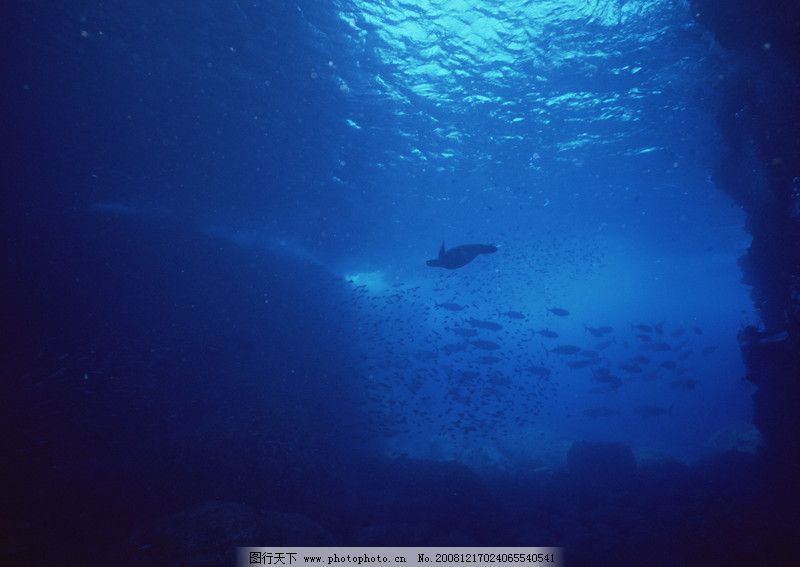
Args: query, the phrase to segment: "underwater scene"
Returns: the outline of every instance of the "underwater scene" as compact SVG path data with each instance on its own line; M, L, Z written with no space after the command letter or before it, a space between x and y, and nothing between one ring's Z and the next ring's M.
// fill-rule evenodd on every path
M479 547L559 547L566 565L800 565L800 26L800 3L783 0L214 0L149 2L9 0L1 8L4 51L2 138L3 338L3 565L234 565L240 546Z

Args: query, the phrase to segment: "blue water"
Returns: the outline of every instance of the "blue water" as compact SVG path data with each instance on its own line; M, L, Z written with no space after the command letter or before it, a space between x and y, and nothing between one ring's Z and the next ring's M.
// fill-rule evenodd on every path
M685 1L275 1L233 0L180 3L15 2L6 10L7 108L3 162L8 357L5 421L16 471L10 484L17 527L3 553L28 564L35 549L61 547L77 564L96 554L111 559L123 548L134 565L156 565L191 556L197 565L227 564L227 552L244 543L375 545L562 545L578 564L607 564L587 550L601 548L619 564L664 564L663 550L682 545L681 564L715 564L707 537L742 538L765 514L748 488L761 483L756 458L762 445L737 334L746 326L763 324L739 261L751 244L746 211L722 188L717 161L726 146L720 94L741 64ZM447 249L474 242L498 247L456 270L428 267L444 240ZM768 178L752 148L736 158L758 187ZM191 542L201 533L211 551ZM715 506L717 493L736 502Z

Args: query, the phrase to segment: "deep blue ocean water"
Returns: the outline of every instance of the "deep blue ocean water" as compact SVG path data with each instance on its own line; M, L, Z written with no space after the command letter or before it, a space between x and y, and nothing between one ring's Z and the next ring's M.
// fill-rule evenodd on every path
M11 522L2 551L19 564L36 564L39 551L60 549L69 565L113 559L129 565L230 564L235 545L562 545L574 564L726 564L734 558L781 557L792 525L769 506L762 419L754 424L754 385L742 354L750 327L763 344L782 344L796 332L791 313L763 294L785 280L752 275L747 250L775 249L763 257L787 259L793 240L754 246L754 227L770 225L771 182L796 175L797 149L767 152L759 140L733 145L731 131L763 124L750 99L775 110L763 129L795 124L796 72L777 12L796 30L797 5L777 2L740 17L718 2L533 0L227 1L153 3L16 1L4 8L3 201L6 345L3 413ZM497 246L456 270L429 266L445 250L469 243ZM747 39L742 49L726 33ZM741 87L740 77L761 77Z

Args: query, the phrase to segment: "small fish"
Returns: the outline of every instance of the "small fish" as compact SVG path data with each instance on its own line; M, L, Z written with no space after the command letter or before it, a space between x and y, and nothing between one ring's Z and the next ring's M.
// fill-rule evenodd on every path
M509 377L501 375L492 376L489 380L489 382L495 385L506 386L511 385L512 381Z
M665 361L660 364L661 367L666 369L673 370L677 367L677 363L673 361Z
M474 329L467 329L459 327L449 328L450 331L459 336L466 337L472 337L477 335L478 331Z
M495 322L479 320L472 318L466 321L468 324L474 327L479 328L496 331L503 329L501 325Z
M676 389L691 390L695 389L695 388L698 383L698 381L694 379L681 379L670 382L670 386Z
M441 350L448 355L466 350L468 344L464 343L454 343L450 344L447 344L443 346Z
M525 315L522 313L514 311L508 311L501 314L509 318L514 319L520 320L525 319Z
M650 362L650 358L642 355L637 355L631 359L631 361L637 364L647 364Z
M601 333L598 328L590 327L584 324L584 330L588 332L594 336L599 338L603 336L603 335L602 331Z
M613 342L613 340L607 340L599 343L595 346L596 351L597 350L603 350L609 347Z
M550 308L547 310L557 316L562 317L567 316L570 314L568 310L561 308L557 307L553 307L555 308Z
M645 334L639 334L638 333L637 338L643 342L651 342L653 338L649 335Z
M672 415L672 405L668 409L660 406L652 405L647 405L638 406L635 411L639 415L645 417L655 417L667 415Z
M712 346L708 346L702 349L702 355L706 356L711 354L717 350L719 346L713 345Z
M567 363L567 367L574 369L579 369L584 368L596 363L596 361L590 360L574 360L576 361L571 361Z
M639 366L635 364L628 363L621 366L622 369L629 373L641 373L643 369Z
M648 325L641 324L637 324L635 325L631 325L634 329L638 330L644 333L651 333L653 330L652 326Z
M482 356L478 358L478 362L481 364L494 364L500 361L500 358L493 356Z
M549 378L551 374L551 370L545 367L541 366L532 365L524 369L531 374L543 378Z
M416 358L420 360L430 360L435 359L438 355L434 352L430 351L426 351L422 350L424 351L418 351L416 355Z
M596 327L591 327L584 324L584 329L591 334L596 337L600 338L614 330L610 327L606 326Z
M552 352L557 354L566 355L570 355L578 353L582 350L580 347L572 345L561 345L547 352Z
M608 417L612 416L619 415L618 411L603 407L595 407L584 410L583 414L594 419Z
M455 311L455 312L464 310L468 306L464 306L454 303L444 302L446 303L441 303L435 304L436 309L444 309L450 311Z
M699 327L694 325L693 330L697 335L701 335L703 334L703 330Z
M547 329L542 329L544 330L537 331L538 334L547 338L558 338L559 335L555 332L551 330Z
M485 340L478 340L470 342L474 347L485 350L496 350L500 348L500 345L494 342Z
M679 328L670 333L670 337L677 338L683 335L686 331L686 329L682 327Z
M607 385L611 390L617 390L623 383L622 379L615 375L608 373L602 373L595 371L593 374L593 378L596 382Z
M647 350L660 352L664 352L672 350L672 347L668 344L658 342L660 343L652 343L646 344L641 347Z

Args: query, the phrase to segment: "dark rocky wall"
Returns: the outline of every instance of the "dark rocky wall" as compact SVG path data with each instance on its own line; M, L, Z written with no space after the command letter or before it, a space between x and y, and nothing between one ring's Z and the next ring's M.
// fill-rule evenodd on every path
M747 227L753 238L751 248L740 261L745 282L753 286L752 295L763 321L763 329L748 328L739 333L749 380L758 387L754 400L754 422L761 432L765 443L763 454L767 477L771 484L778 525L794 533L798 528L800 461L800 2L784 0L766 0L750 2L730 2L726 0L693 0L692 9L697 20L713 32L721 45L732 52L737 66L736 72L724 82L718 120L725 144L716 165L715 177L718 185L732 196L747 212Z

